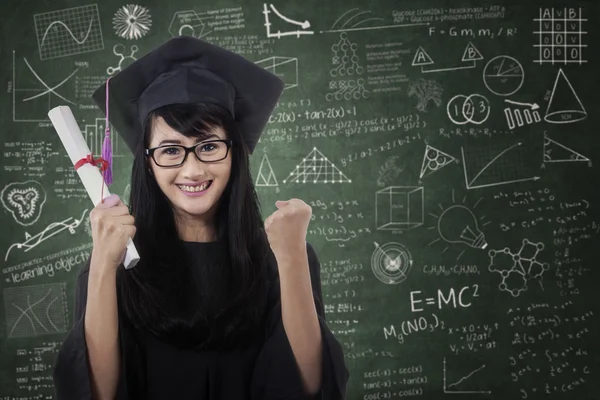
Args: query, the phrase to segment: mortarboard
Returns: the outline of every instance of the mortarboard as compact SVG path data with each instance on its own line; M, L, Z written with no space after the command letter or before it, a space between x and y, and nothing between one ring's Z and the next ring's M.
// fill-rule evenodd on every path
M170 40L135 61L116 75L112 76L106 86L102 85L93 93L92 98L106 115L109 106L108 120L116 129L133 153L142 137L146 117L150 112L164 105L179 103L207 103L219 105L228 109L239 125L243 137L251 154L254 149L263 130L266 125L284 87L284 83L275 75L240 55L202 40L187 36L181 36Z

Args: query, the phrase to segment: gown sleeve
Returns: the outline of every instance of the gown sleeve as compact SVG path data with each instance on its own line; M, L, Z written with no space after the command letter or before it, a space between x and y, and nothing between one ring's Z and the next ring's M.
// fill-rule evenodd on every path
M268 329L269 335L257 358L251 386L252 399L276 400L280 399L317 400L315 399L341 400L346 399L346 387L349 375L341 345L327 326L321 288L320 271L320 263L312 246L307 242L307 252L310 270L312 290L322 335L322 374L321 387L318 393L312 396L304 392L301 374L283 325L281 310L281 302L279 281L274 282L272 299L275 303L268 318Z
M76 399L81 400L92 400L91 383L84 323L87 299L89 270L91 258L86 263L80 271L76 281L74 316L74 323L66 338L59 349L53 368L52 373L55 390L56 400ZM125 399L122 379L120 379L116 400Z

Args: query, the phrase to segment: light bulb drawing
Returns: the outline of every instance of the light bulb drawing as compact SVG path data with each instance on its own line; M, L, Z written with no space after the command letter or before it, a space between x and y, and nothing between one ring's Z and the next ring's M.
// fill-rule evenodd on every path
M459 203L455 199L455 191L452 189L452 205L445 207L440 204L437 204L442 211L440 215L429 212L432 217L436 218L437 224L426 229L433 230L437 229L439 236L428 244L429 246L442 240L448 243L454 244L458 243L467 245L469 247L462 250L455 260L459 260L468 248L481 249L485 249L488 245L480 228L485 226L491 223L491 221L484 221L487 216L483 215L476 217L472 210L476 209L478 205L483 199L481 196L473 205L468 207L464 205L467 199L465 195ZM443 251L449 250L447 246Z
M453 205L445 210L438 219L438 231L442 239L450 243L462 243L474 248L481 249L485 249L487 246L484 235L479 228L476 217L470 209L461 205Z

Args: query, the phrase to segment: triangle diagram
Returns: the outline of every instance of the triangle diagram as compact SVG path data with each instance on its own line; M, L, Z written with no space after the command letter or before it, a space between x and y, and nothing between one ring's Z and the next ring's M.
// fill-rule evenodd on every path
M290 174L284 181L284 183L291 180L296 183L335 183L352 182L341 171L318 150L315 147Z
M421 179L426 176L430 175L439 170L443 168L449 164L453 162L457 162L457 159L431 146L427 145L425 151L419 178Z
M589 162L590 159L575 151L556 141L551 139L545 134L544 141L544 162Z
M587 113L583 105L568 79L561 68L558 72L544 118L548 123L571 123L587 118Z
M412 62L412 66L420 66L432 64L434 63L430 56L426 53L424 49L420 46L417 50L415 54L414 58Z
M476 47L470 42L469 42L464 51L461 61L465 62L470 61L474 61L481 60L484 58L483 57Z
M256 181L256 186L278 186L277 180L271 165L268 159L266 153L262 158L258 174Z

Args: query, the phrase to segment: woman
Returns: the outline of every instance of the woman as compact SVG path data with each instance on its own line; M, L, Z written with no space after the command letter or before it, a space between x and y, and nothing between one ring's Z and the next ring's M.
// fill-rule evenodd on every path
M284 86L280 79L238 55L195 38L181 36L162 45L111 78L109 88L100 88L92 95L134 154L130 210L114 195L92 210L93 253L77 278L75 324L60 349L53 374L58 399L327 399L344 399L348 374L342 349L325 322L317 255L305 239L311 208L299 199L276 203L277 210L262 223L258 200L251 179L248 160ZM133 269L126 270L121 264L128 237L133 237L141 259Z

